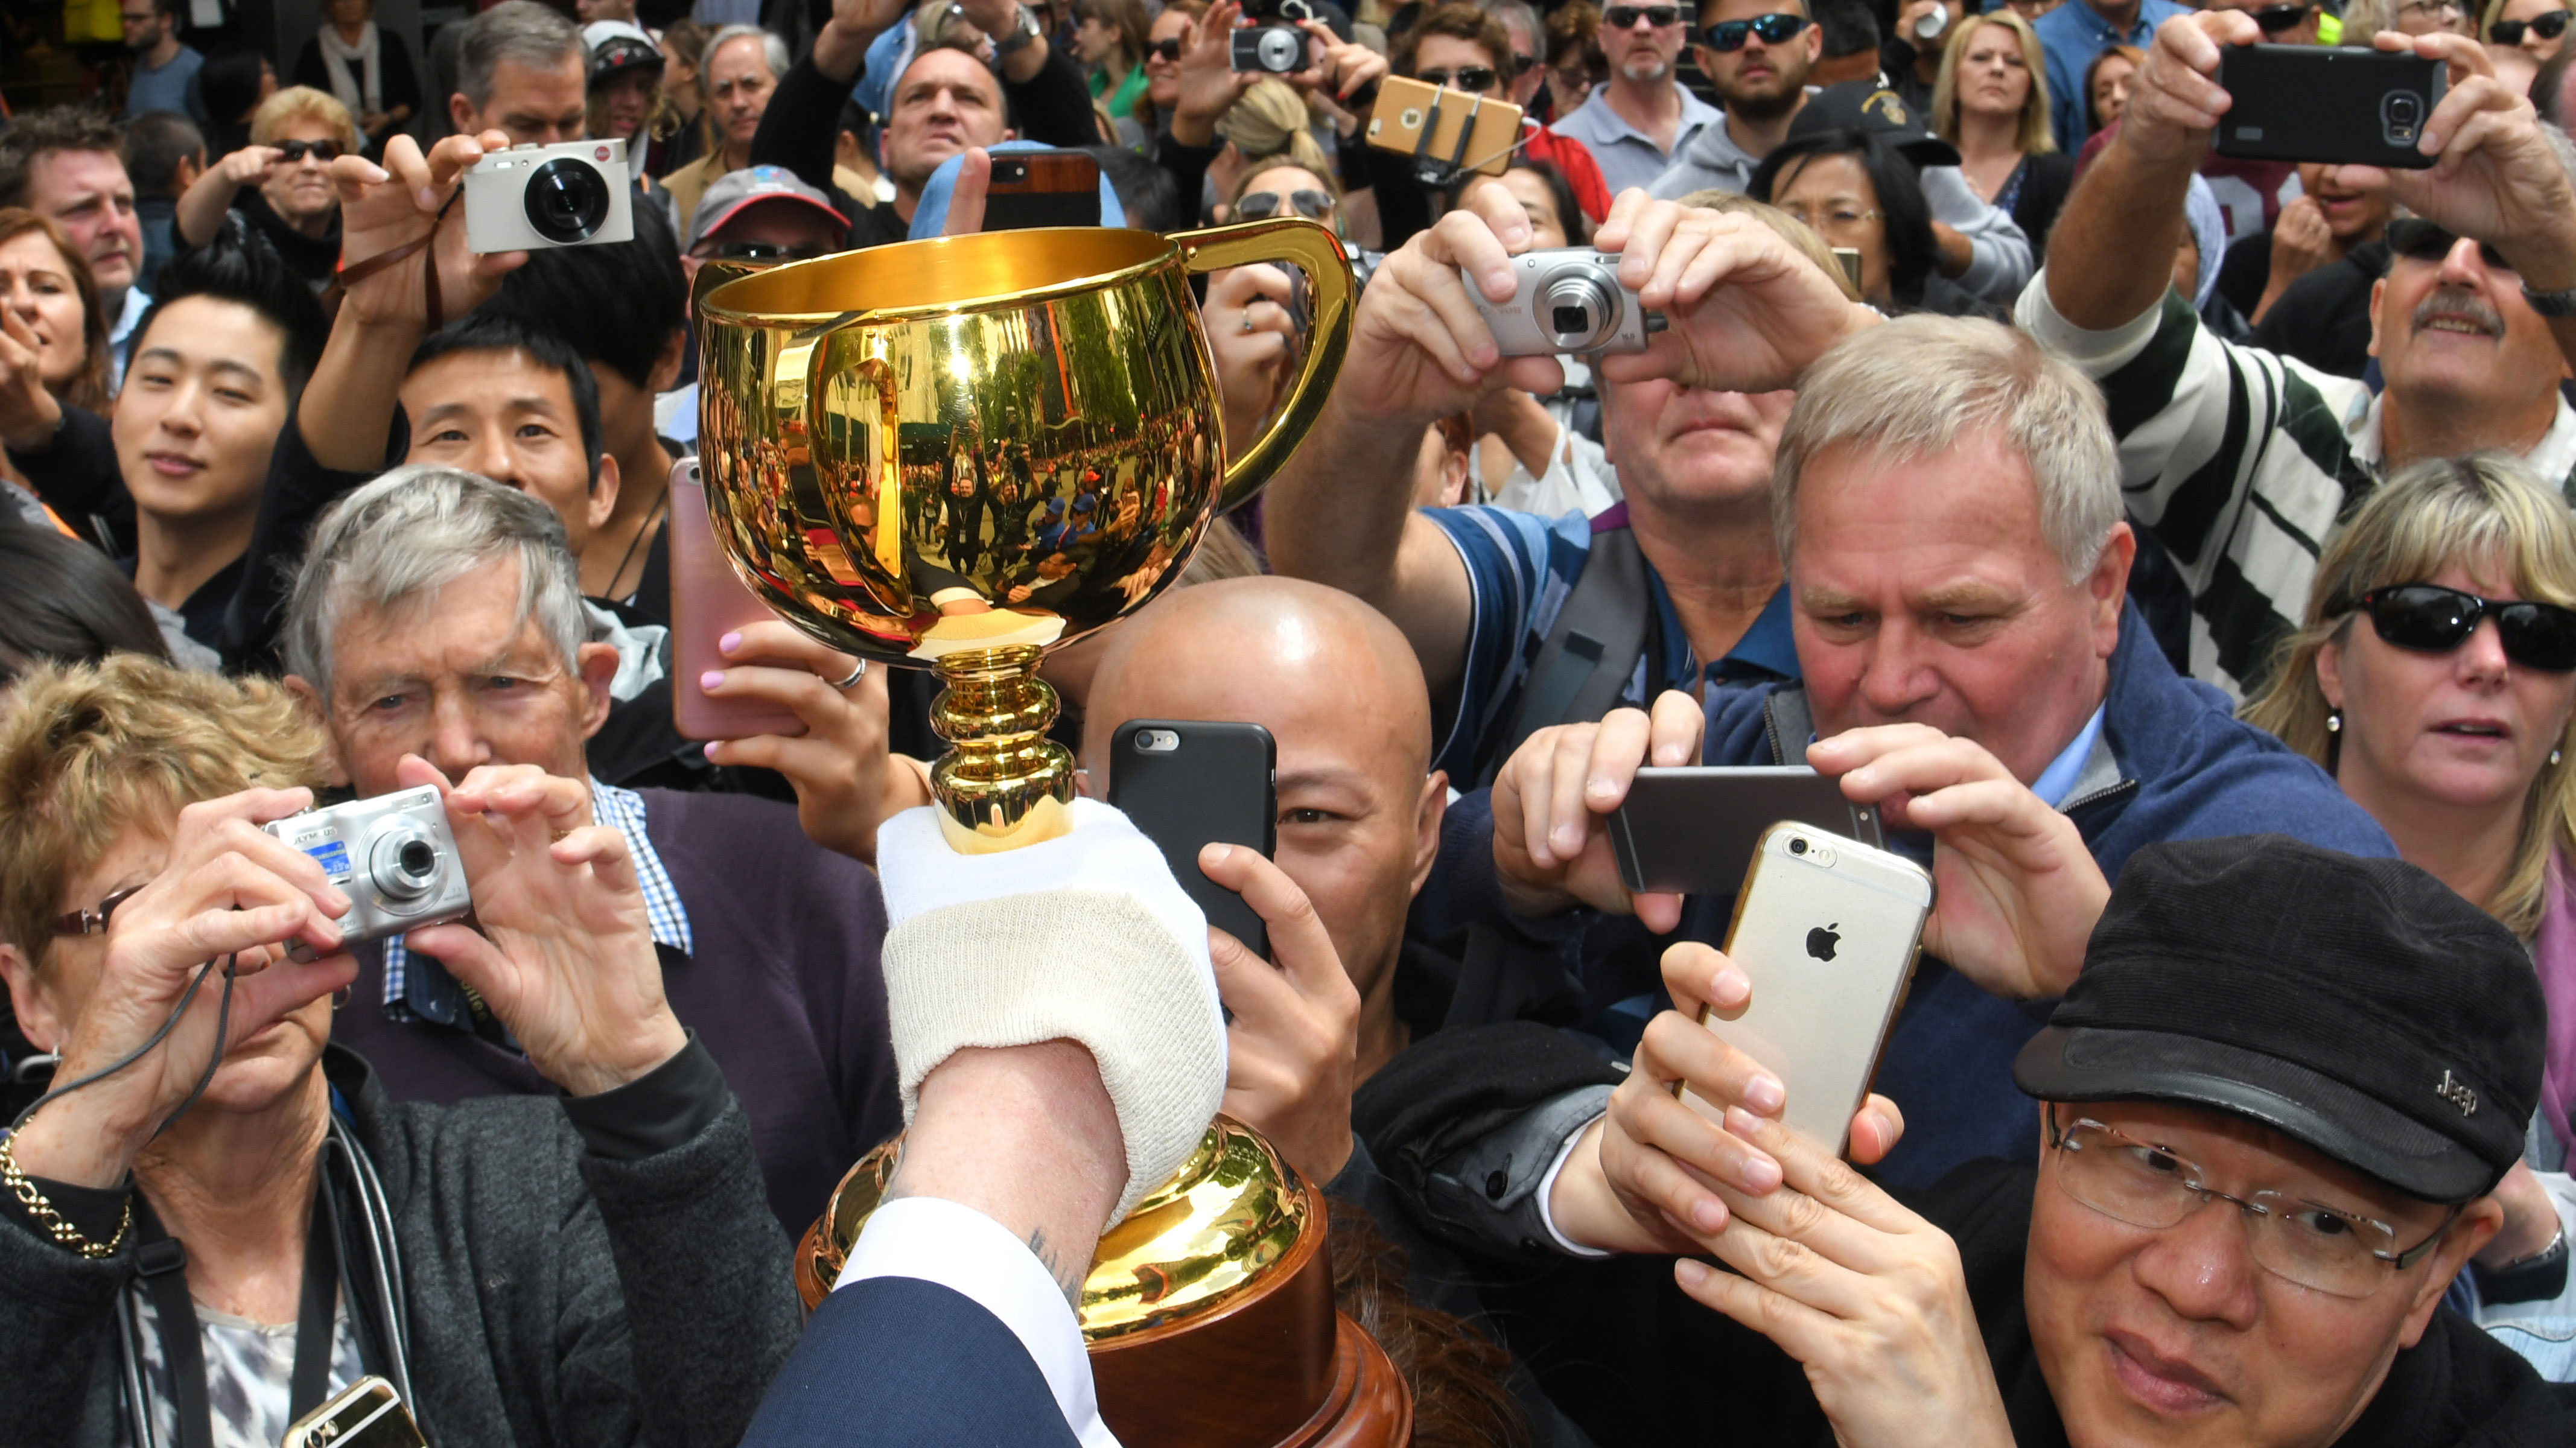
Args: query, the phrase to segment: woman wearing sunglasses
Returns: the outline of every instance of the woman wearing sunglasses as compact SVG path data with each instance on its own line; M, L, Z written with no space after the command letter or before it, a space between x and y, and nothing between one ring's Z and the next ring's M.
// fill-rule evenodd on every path
M2567 1113L2576 1091L2576 878L2568 874L2576 813L2576 608L2576 527L2564 502L2510 461L2485 456L2414 464L2372 494L2325 550L2318 566L2303 627L2284 644L2272 684L2245 709L2245 717L2320 763L2385 828L2403 855L2533 943L2551 1008L2549 1067L2544 1082L2542 1165L2561 1162L2572 1143Z
M1430 10L1396 41L1389 59L1396 74L1413 77L1432 85L1508 105L1514 60L1508 36L1501 23L1472 5L1452 3ZM1376 203L1384 249L1392 251L1433 222L1432 192L1414 179L1410 162L1385 151L1357 150L1367 165L1369 188ZM1611 193L1594 157L1581 141L1544 129L1525 130L1518 155L1555 164L1573 187L1581 208L1596 223L1606 216ZM1470 156L1467 170L1486 158Z
M290 269L318 291L333 279L339 262L341 232L338 198L328 172L338 155L358 153L358 131L347 109L332 94L297 85L279 91L259 106L251 121L251 144L209 167L178 200L174 222L179 239L188 247L204 246L221 232L227 211L240 211L251 227L266 237Z
M2537 62L2545 62L2557 53L2569 28L2570 10L2564 0L2489 0L2483 15L2480 30L2490 47L2519 47Z

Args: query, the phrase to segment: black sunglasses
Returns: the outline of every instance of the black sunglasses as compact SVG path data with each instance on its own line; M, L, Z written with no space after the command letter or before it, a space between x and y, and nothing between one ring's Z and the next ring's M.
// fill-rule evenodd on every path
M2556 39L2567 29L2571 14L2563 9L2544 13L2527 21L2497 21L2490 28L2490 38L2493 43L2504 45L2518 45L2522 40L2526 30L2542 39Z
M1280 213L1283 204L1310 220L1323 220L1332 214L1334 200L1324 191L1305 188L1285 193L1266 191L1247 192L1239 198L1235 209L1239 220L1262 220Z
M2384 239L2392 255L2437 264L2443 262L2461 238L2430 220L2414 217L2394 218L2388 223ZM2512 267L2492 244L2480 242L2479 253L2482 262L2492 270L2513 271Z
M1603 14L1603 24L1610 28L1624 30L1633 28L1642 17L1653 27L1662 28L1675 24L1688 17L1695 7L1675 5L1659 5L1645 6L1615 5L1607 8Z
M720 242L705 258L732 261L800 261L833 254L836 248L812 245L790 245L761 241Z
M1482 66L1464 66L1453 70L1446 68L1434 68L1417 71L1416 79L1435 87L1448 87L1454 79L1456 89L1466 92L1481 94L1492 91L1501 79L1496 69Z
M2250 14L2262 32L2268 35L2280 34L2295 28L2303 22L2314 8L2314 4L2274 4L2252 10Z
M308 153L326 164L334 160L343 152L340 143L334 139L317 140L285 140L274 143L281 154L280 159L287 164L299 163Z
M1158 58L1167 62L1177 62L1182 50L1182 41L1176 37L1170 37L1152 42L1147 47L1148 58Z
M1725 54L1742 49L1749 35L1758 37L1769 45L1783 44L1803 31L1809 23L1803 16L1776 12L1748 19L1714 22L1705 31L1705 41L1710 49Z
M2482 617L2495 617L2503 650L2510 663L2555 674L2576 671L2576 611L2549 603L2491 600L2444 586L2418 583L2376 589L2360 600L2381 640L2397 647L2427 653L2446 653L2470 639Z

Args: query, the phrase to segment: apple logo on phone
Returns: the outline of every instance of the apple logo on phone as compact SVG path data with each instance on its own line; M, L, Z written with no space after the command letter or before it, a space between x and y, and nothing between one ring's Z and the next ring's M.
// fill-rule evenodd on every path
M1807 934L1805 943L1808 954L1821 961L1831 962L1835 958L1839 937L1835 926L1839 922L1823 927L1812 928Z

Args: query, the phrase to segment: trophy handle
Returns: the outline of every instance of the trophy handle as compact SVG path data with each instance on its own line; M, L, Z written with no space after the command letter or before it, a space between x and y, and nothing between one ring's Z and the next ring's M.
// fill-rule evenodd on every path
M1312 336L1287 399L1252 448L1227 466L1218 511L1230 510L1254 496L1300 444L1320 412L1347 349L1352 321L1353 276L1342 246L1330 230L1305 218L1277 218L1174 235L1187 270L1195 274L1258 262L1283 262L1301 267L1309 279L1315 313Z

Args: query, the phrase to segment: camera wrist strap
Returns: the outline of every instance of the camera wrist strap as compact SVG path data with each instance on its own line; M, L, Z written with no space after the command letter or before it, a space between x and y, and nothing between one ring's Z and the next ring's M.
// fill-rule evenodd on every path
M212 1448L211 1405L199 1324L185 1277L186 1253L181 1241L168 1235L147 1203L138 1199L138 1278L153 1306L181 1448ZM329 1189L327 1174L317 1166L314 1201L309 1222L290 1379L288 1422L296 1421L320 1405L329 1392L340 1284L339 1259L332 1222L320 1196ZM149 1442L148 1425L137 1424L132 1435L137 1442Z
M461 185L435 213L429 230L421 236L358 262L343 264L332 284L344 295L351 285L423 252L432 246L448 214L462 194ZM445 321L436 258L434 254L424 260L425 335L440 332Z

